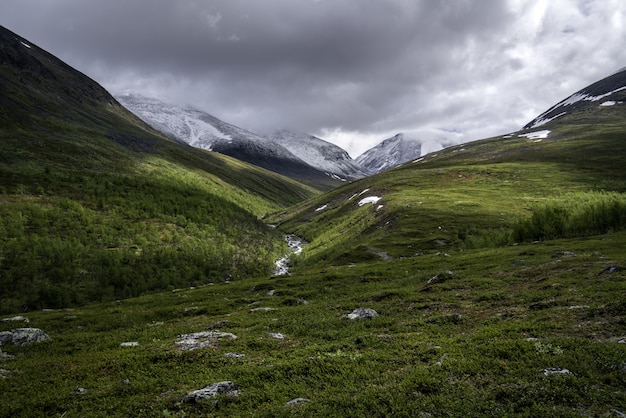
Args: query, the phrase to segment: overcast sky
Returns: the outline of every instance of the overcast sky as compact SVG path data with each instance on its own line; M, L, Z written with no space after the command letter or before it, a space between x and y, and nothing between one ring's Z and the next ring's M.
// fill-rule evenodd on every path
M39 45L99 82L113 94L131 92L156 97L168 102L196 107L235 125L255 131L290 128L315 134L345 148L354 157L397 131L428 140L434 150L438 141L464 142L514 131L566 96L626 66L626 1L620 0L0 0L0 24Z

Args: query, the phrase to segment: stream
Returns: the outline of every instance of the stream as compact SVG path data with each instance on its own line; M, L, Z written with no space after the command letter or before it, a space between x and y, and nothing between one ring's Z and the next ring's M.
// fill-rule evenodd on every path
M285 238L291 252L282 256L282 257L275 261L275 265L274 274L276 276L289 274L289 265L288 265L291 254L300 254L306 244L303 240L296 236L291 234L287 234Z

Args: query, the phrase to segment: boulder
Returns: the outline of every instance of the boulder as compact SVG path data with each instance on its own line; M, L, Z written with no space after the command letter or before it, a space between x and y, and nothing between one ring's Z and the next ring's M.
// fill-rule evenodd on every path
M427 281L426 285L431 285L445 282L446 281L457 278L457 276L453 271L447 270L439 273Z
M19 328L10 331L6 331L0 332L0 345L11 343L20 346L40 342L51 339L48 335L40 329L36 328Z
M198 390L193 391L187 394L185 398L195 401L203 400L209 398L213 398L219 395L238 396L239 392L239 385L231 381L223 381L210 384L210 385Z
M210 346L222 339L235 339L238 337L231 333L216 331L205 331L201 332L179 335L175 343L181 351L188 351L202 348Z
M368 308L356 308L356 309L351 312L351 313L347 315L347 318L351 320L360 319L372 319L378 316L378 314L374 309Z

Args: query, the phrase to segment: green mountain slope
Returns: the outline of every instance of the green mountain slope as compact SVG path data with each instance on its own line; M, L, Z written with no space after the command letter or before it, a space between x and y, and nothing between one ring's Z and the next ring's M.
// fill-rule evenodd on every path
M295 181L221 155L201 151L175 142L154 131L121 106L97 83L10 31L0 27L0 224L0 312L67 306L88 301L127 297L154 290L218 280L271 273L273 257L277 257L285 250L280 234L267 228L257 217L315 195L316 191Z
M299 262L311 265L343 265L366 259L380 258L380 254L387 253L389 257L412 257L424 253L457 251L478 246L508 245L523 239L544 239L540 233L530 234L528 220L539 222L538 218L552 209L563 212L561 221L569 221L558 236L577 236L624 227L626 173L623 169L626 152L626 108L620 105L595 109L597 117L591 117L589 109L568 116L567 121L555 121L539 128L550 132L543 138L528 130L448 148L406 164L390 171L355 182L295 206L275 219L284 230L301 236L310 243ZM585 217L604 216L599 212L609 207L616 211L616 215L606 214L611 219L593 228L585 228ZM358 204L366 196L381 197L375 204Z

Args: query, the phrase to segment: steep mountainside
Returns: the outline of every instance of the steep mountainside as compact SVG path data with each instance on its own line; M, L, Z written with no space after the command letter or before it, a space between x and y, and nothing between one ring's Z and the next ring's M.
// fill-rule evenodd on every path
M119 95L117 99L126 107L150 125L169 136L178 140L200 148L221 153L304 182L312 185L321 189L327 189L335 187L339 184L338 180L303 160L279 143L228 123L204 112L195 109L178 107L155 99L137 95Z
M421 153L421 144L418 140L407 138L403 133L399 133L394 136L383 141L379 144L365 152L356 158L356 162L369 174L375 174L389 169L405 162L413 160L420 157Z
M626 67L617 72L591 85L584 88L568 97L550 108L524 126L524 129L536 129L552 122L561 123L566 124L570 122L572 117L579 118L583 117L595 119L604 111L615 106L622 106L626 101Z
M283 130L275 132L269 136L272 140L280 144L297 156L311 165L319 169L342 179L351 180L363 177L366 175L362 168L349 155L346 151L335 145L314 136L304 133Z
M314 195L315 191L301 183L228 157L183 145L161 135L125 109L97 83L26 40L0 26L0 231L0 311L22 311L41 308L65 307L90 301L121 298L155 290L260 274L269 274L273 268L272 258L281 255L285 248L281 234L266 227L258 217Z

